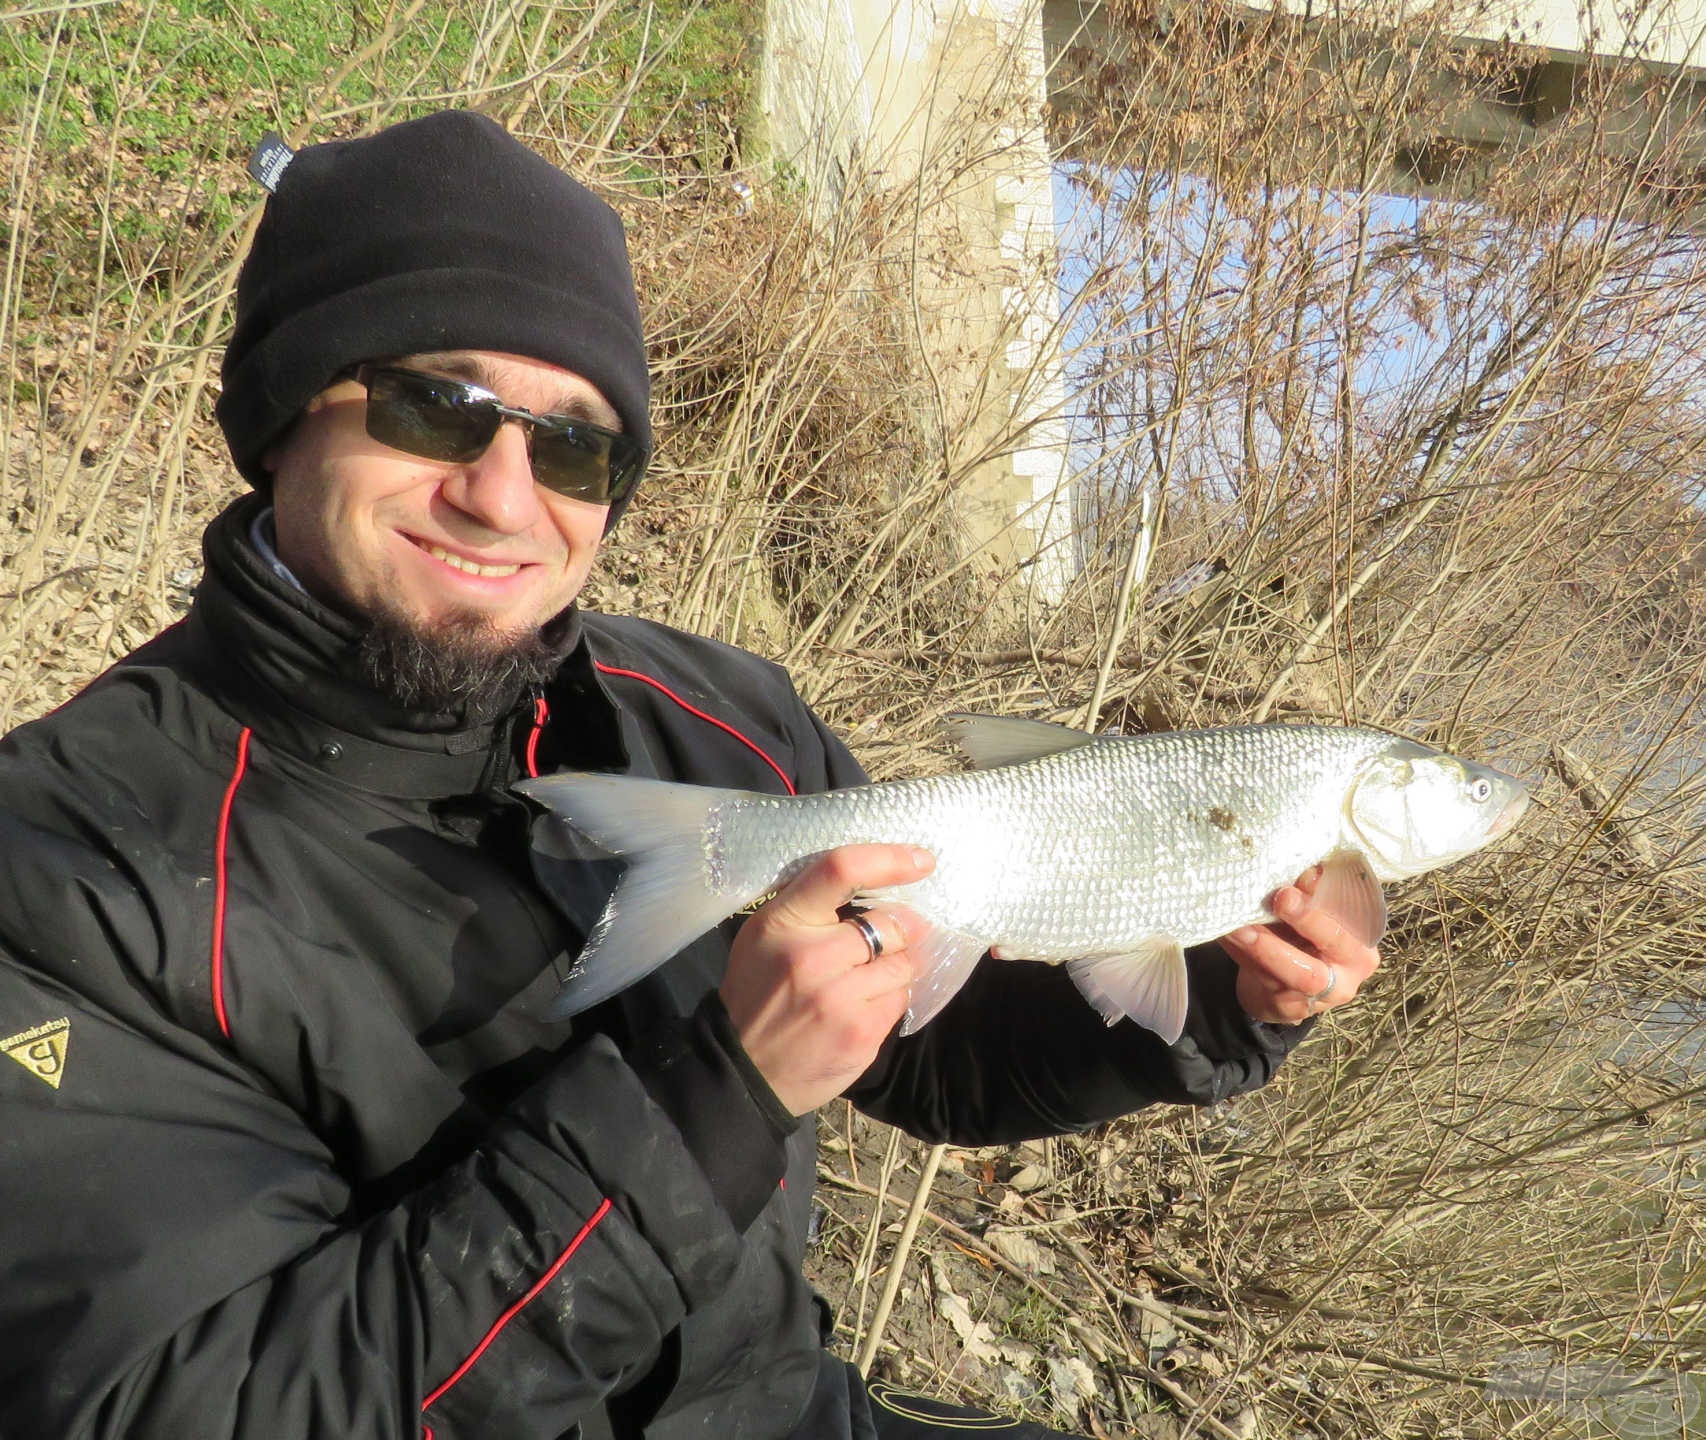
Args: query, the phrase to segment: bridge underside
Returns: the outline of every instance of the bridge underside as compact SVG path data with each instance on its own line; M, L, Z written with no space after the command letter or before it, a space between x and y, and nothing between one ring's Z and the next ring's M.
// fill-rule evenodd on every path
M1261 71L1300 64L1315 70L1334 121L1318 128L1315 146L1290 148L1271 178L1434 198L1475 198L1496 168L1541 152L1548 139L1592 113L1590 147L1600 157L1628 168L1634 185L1656 206L1696 227L1706 221L1706 70L1691 62L1706 58L1706 5L1679 5L1661 43L1597 54L1505 38L1362 26L1352 55L1343 12L1330 24L1264 6L1192 7L1194 72L1175 63L1182 7L1111 8L1091 0L1044 0L1043 27L1053 142L1061 159L1097 164L1130 164L1129 153L1100 144L1097 115L1128 115L1134 106L1182 115L1211 105L1218 116L1261 108ZM1175 169L1200 172L1214 168L1213 152L1182 125L1171 133L1182 137L1153 159ZM1205 25L1225 68L1202 61ZM1247 87L1238 93L1224 83L1234 74ZM1655 49L1674 58L1649 59Z

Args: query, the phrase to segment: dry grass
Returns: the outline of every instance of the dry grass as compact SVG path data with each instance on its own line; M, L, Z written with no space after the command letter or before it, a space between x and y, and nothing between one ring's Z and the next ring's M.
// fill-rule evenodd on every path
M1664 136L1633 166L1598 158L1617 97L1592 92L1517 163L1489 162L1477 204L1397 205L1357 170L1384 136L1426 130L1430 95L1401 78L1426 73L1449 26L1374 34L1347 22L1292 30L1183 6L1163 39L1130 16L1087 104L1057 118L1061 141L1100 158L1079 172L1085 261L1065 328L1084 435L1078 491L1082 571L1059 606L1026 606L1022 574L966 563L960 519L970 474L1014 434L957 445L963 415L921 352L918 295L949 285L917 241L921 197L948 191L1003 110L995 92L930 157L916 189L851 177L852 204L826 229L754 168L750 208L703 161L705 125L664 105L623 137L584 88L612 69L613 7L472 8L474 33L407 50L395 11L328 47L311 86L268 98L300 136L352 131L446 97L482 105L611 195L629 219L654 342L661 464L595 580L595 602L659 616L775 654L880 776L944 765L933 722L946 709L996 710L1133 728L1306 715L1366 722L1448 742L1536 777L1539 808L1507 844L1399 894L1382 974L1262 1092L1206 1115L1148 1114L1016 1155L948 1153L879 1362L929 1382L1046 1408L1074 1390L1070 1360L1090 1365L1096 1392L1071 1404L1082 1426L1170 1435L1676 1434L1657 1382L1703 1369L1699 1027L1702 561L1701 279L1693 195L1667 190ZM7 362L0 430L0 728L33 717L186 608L200 526L234 492L208 411L233 269L253 208L208 205L198 169L168 184L143 164L145 83L112 59L117 108L58 145L60 110L79 103L64 12L35 11L37 85L13 111L0 340ZM862 1338L922 1154L851 1117L833 1116L818 1275ZM1570 1400L1542 1370L1561 1362L1616 1385ZM66 212L102 217L78 255L64 251ZM1310 58L1326 43L1342 58L1338 88L1320 86ZM643 111L645 63L613 92ZM227 152L199 161L246 197Z

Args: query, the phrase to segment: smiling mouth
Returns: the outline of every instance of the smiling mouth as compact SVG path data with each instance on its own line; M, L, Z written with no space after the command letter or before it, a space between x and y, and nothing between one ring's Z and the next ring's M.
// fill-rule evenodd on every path
M483 564L452 553L435 544L418 542L423 550L432 557L461 572L485 578L502 578L517 574L522 567L519 563L503 564Z

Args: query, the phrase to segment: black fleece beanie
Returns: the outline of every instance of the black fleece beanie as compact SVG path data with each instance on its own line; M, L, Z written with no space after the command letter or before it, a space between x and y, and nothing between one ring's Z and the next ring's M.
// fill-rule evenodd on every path
M259 461L313 397L346 368L362 362L448 349L501 351L556 364L590 380L618 412L624 429L650 452L649 381L638 305L620 220L606 204L483 115L450 110L394 126L369 137L306 147L291 159L278 180L238 279L236 325L224 357L218 416L237 468L259 489L271 484Z

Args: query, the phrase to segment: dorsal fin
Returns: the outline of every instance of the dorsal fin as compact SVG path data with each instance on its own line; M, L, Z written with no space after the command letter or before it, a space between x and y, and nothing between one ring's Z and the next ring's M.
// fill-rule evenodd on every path
M944 723L949 737L965 754L976 769L988 769L1041 758L1092 743L1098 737L1083 731L1052 723L1021 718L957 713L948 716Z

